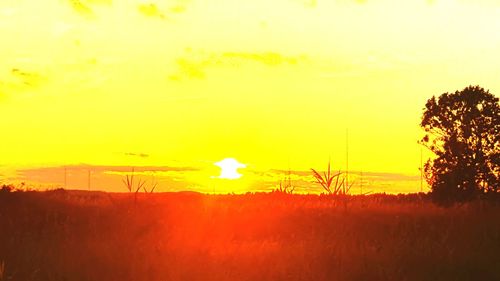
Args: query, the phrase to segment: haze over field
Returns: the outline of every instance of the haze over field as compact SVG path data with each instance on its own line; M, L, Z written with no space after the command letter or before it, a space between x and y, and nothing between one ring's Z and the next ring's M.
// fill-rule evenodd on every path
M291 170L292 178L305 192L313 190L308 168L324 169L330 157L334 169L346 169L346 127L349 131L349 166L353 178L372 191L403 192L419 191L420 148L416 142L423 135L418 125L425 102L431 96L478 84L496 94L500 93L500 55L500 4L492 0L420 0L400 1L378 0L322 0L174 1L55 0L0 1L0 34L3 38L0 56L0 180L26 181L36 185L87 188L90 170L91 188L122 191L121 178L134 165L147 177L157 176L163 191L184 190L239 192L270 189ZM241 179L231 181L218 179L219 170L213 163L230 156L245 164ZM362 170L365 180L359 179Z

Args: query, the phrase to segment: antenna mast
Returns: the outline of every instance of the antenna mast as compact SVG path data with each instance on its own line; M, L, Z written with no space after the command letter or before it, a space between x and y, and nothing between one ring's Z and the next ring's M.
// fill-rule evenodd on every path
M423 192L423 150L421 145L420 148L420 192Z
M360 183L360 187L361 195L363 195L363 172L361 169L360 175L361 179Z
M64 189L67 189L67 168L68 167L64 166Z
M348 162L349 164L348 155L348 127L346 130L346 188L350 187L349 186L349 169Z
M91 184L91 171L92 170L88 169L88 179L87 186L88 184L88 189L90 192Z

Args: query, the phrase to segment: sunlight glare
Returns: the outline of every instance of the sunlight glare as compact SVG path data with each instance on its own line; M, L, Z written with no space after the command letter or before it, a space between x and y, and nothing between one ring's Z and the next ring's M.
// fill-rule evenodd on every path
M236 159L232 158L226 158L213 164L221 168L221 172L218 178L225 179L238 179L243 176L241 175L243 174L238 173L237 169L242 168L246 168L246 165L238 162Z

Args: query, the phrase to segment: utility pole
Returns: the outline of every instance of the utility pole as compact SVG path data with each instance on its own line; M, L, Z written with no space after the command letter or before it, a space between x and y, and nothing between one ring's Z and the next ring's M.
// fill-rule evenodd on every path
M64 189L67 189L67 168L68 167L64 166Z
M421 145L420 148L420 192L423 192L423 149Z
M363 172L361 169L360 174L360 179L361 177L360 184L360 191L362 196L363 194Z
M349 186L349 169L348 162L349 164L348 155L348 127L346 130L346 188L350 187Z
M89 192L91 188L91 171L90 169L86 170L88 171L88 181L87 183L88 187Z

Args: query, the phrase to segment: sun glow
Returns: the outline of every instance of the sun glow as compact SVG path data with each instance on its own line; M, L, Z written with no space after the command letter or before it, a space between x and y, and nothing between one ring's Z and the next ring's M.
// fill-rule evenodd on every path
M246 168L246 165L238 162L236 159L232 158L226 158L213 164L221 168L221 172L218 178L225 179L231 179L229 180L238 179L242 177L242 175L236 171L240 168Z
M88 170L92 166L91 186L109 191L124 191L121 179L108 171L129 171L131 166L158 168L159 191L187 190L227 192L270 191L282 180L284 170L292 170L305 191L321 192L311 179L310 168L323 167L331 154L335 169L345 169L346 142L345 131L349 129L349 169L353 178L360 171L373 172L370 184L374 192L420 192L420 163L432 155L415 142L425 133L418 127L426 100L434 95L463 88L468 85L479 85L498 95L500 88L498 73L500 41L500 3L494 0L350 0L318 1L314 0L240 1L222 0L211 6L208 1L188 0L155 1L151 0L23 0L2 0L0 4L0 33L3 39L0 55L0 121L0 131L9 136L0 140L0 182L32 182L34 186L65 186L87 190ZM224 158L227 154L248 164L242 176L233 168L227 171L214 163ZM74 166L79 172L65 177L65 166Z

